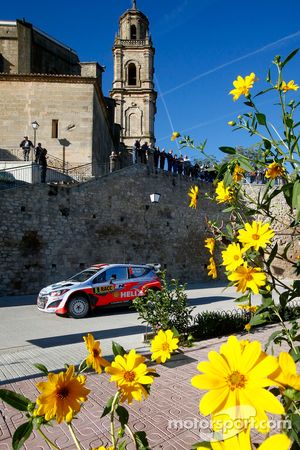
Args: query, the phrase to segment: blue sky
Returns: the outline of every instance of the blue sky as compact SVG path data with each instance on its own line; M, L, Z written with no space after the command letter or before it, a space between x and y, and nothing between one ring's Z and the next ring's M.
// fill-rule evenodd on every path
M197 141L208 140L207 151L219 158L218 147L226 145L234 146L255 144L255 139L250 140L243 131L234 132L226 123L247 110L241 99L234 103L228 93L232 88L232 82L239 74L244 76L253 71L258 77L257 90L265 87L265 76L274 56L278 54L285 56L300 45L300 2L284 3L278 1L258 0L243 3L218 0L137 0L137 6L149 17L153 41L156 49L155 62L156 88L159 92L155 125L157 144L161 147L176 149L176 145L169 140L173 128L192 137ZM103 87L105 95L111 90L113 64L111 48L118 25L118 17L131 5L131 0L86 1L82 2L52 0L43 2L30 0L25 1L16 0L1 4L1 20L13 20L23 17L34 25L76 50L81 61L97 61L106 66ZM258 104L261 110L276 124L277 109L274 94L260 97ZM300 53L288 67L285 78L300 83ZM288 95L299 99L300 91ZM198 157L197 152L188 152L191 157Z

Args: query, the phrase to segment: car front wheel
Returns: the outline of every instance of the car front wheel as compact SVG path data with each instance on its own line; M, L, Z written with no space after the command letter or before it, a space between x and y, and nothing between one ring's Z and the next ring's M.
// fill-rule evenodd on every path
M76 319L82 318L86 317L89 311L89 303L87 299L85 297L81 296L76 296L71 299L68 304L68 311L70 316Z

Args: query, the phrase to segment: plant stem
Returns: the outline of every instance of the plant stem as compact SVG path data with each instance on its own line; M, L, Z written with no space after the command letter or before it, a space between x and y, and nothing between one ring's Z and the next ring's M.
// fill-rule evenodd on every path
M113 448L114 449L116 448L116 444L115 431L114 416L115 412L115 408L119 398L119 392L118 390L114 397L111 408L111 412L110 421L111 421L110 426L110 431Z
M45 434L39 427L38 430L37 430L52 449L56 450L60 450L59 447L56 446Z
M71 435L75 444L77 449L80 450L82 450L80 443L77 438L74 431L71 423L69 423L67 424Z
M130 436L136 446L136 448L138 448L137 446L135 437L132 431L128 425L126 423L125 428L126 430Z

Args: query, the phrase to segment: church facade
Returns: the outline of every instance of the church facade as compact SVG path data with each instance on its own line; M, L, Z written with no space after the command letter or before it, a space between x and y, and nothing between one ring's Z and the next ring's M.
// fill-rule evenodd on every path
M153 144L155 143L154 123L156 108L156 102L157 94L154 88L154 57L155 51L149 31L149 23L148 19L142 12L137 9L136 2L133 0L132 7L121 16L119 22L119 29L113 46L114 64L114 73L113 88L110 94L115 101L115 122L121 125L121 141L127 147L131 147L136 140Z
M114 74L113 87L110 98L103 95L102 84L103 67L95 62L81 62L74 50L58 41L24 20L9 21L0 21L0 160L13 159L15 154L21 156L19 144L25 135L33 141L34 134L32 124L35 120L39 124L35 144L40 142L54 158L64 159L70 168L90 164L93 168L93 174L97 175L96 168L107 163L112 151L131 146L137 139L154 143L154 119L156 108L156 94L153 81L153 68L154 50L149 32L149 21L143 13L137 10L136 4L133 0L132 7L120 17L119 30L113 47L114 59Z

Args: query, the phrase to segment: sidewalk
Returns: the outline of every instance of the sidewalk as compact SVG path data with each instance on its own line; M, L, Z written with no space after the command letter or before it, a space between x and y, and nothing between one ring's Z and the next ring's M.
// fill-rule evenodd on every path
M218 351L221 344L226 341L227 337L197 343L193 348L185 350L184 354L177 354L172 357L171 361L163 365L155 365L160 378L155 378L151 389L151 393L147 400L140 403L135 402L128 408L130 412L130 424L134 431L146 431L151 449L176 450L189 450L194 443L204 440L203 434L200 436L199 426L191 426L194 422L198 425L203 417L199 412L199 401L202 393L193 387L190 382L191 378L198 373L197 366L200 361L207 360L207 355L209 351L214 349ZM89 450L93 447L109 445L109 422L107 417L100 419L105 403L115 392L115 385L109 382L109 378L106 374L96 375L88 375L87 387L93 390L74 423L74 427L84 449ZM0 401L0 450L8 450L12 449L11 438L14 431L20 424L25 423L25 416L20 412L14 410ZM74 450L75 446L65 424L60 426L48 427L46 433L52 441L62 449ZM11 384L3 385L0 387L18 391L34 401L38 393L34 385L43 378L30 378ZM45 450L50 448L35 432L25 444L24 448L30 450ZM250 336L250 340L259 340L263 347L271 333L278 329L278 325L274 325L259 330ZM186 421L186 427L169 426L169 420L181 420ZM68 362L68 357L66 353L64 361ZM135 448L129 444L128 449ZM283 349L276 347L277 352Z

